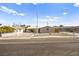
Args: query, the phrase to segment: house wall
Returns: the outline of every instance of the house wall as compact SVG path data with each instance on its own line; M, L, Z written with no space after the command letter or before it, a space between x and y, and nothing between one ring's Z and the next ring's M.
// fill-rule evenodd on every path
M39 33L48 33L52 32L53 28L51 27L42 27L44 28L39 28L38 32L39 30Z
M75 32L79 33L79 27L64 27L59 29L61 30L59 31L66 32Z

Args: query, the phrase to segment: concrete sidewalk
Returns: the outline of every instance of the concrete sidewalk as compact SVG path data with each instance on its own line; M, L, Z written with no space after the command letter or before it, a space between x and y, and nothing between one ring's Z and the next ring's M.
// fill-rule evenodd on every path
M50 33L43 33L39 34L29 33L21 33L17 32L19 33L13 32L15 33L11 33L3 34L1 38L0 36L0 40L5 40L18 39L26 39L39 38L70 38L79 37L79 36L73 36L73 34L65 33L51 33L51 35L48 34Z
M35 36L31 37L1 37L0 40L6 40L17 39L15 40L20 39L35 39L33 38L37 39L48 38L73 38L73 36L39 36L33 37ZM79 37L75 37L78 38L79 38Z

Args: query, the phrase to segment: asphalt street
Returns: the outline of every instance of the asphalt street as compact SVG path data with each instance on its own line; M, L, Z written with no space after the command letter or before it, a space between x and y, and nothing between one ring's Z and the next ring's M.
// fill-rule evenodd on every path
M0 56L79 56L79 37L78 36L74 36L67 33L68 34L61 34L61 32L59 36L59 34L51 34L53 35L45 34L40 34L39 36L37 35L33 36L33 34L31 33L28 34L26 33L21 34L23 33L19 33L19 36L16 36L15 33L13 37L13 33L11 36L9 35L8 34L12 34L10 33L6 34L8 35L6 36L5 37L5 33L3 37L0 37Z

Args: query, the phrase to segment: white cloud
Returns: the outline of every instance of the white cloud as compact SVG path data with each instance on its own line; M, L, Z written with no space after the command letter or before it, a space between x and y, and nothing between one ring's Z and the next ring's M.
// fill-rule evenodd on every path
M15 4L19 5L23 4L18 2Z
M17 15L24 16L24 14L22 13L20 13Z
M50 16L45 16L48 18L50 18Z
M32 3L33 5L37 5L37 3Z
M21 0L16 0L16 4L19 5L23 4L22 3Z
M63 12L63 15L67 15L68 13L67 12Z
M5 6L0 6L0 11L2 11L9 14L17 15L24 16L24 14L22 13L20 13L12 9L8 8Z
M74 3L76 4L72 4L74 5L72 6L79 7L79 3Z
M61 18L56 16L54 17L53 18L53 19L57 19Z
M50 16L46 16L46 17L42 19L40 17L39 22L46 22L50 21L51 22L56 21L61 18L57 16L52 17Z
M21 3L16 3L17 5L21 5Z
M52 17L50 16L46 16L49 21L54 21L60 18L61 17L56 16Z
M52 21L56 21L61 18L57 16L55 16L51 18L48 20Z

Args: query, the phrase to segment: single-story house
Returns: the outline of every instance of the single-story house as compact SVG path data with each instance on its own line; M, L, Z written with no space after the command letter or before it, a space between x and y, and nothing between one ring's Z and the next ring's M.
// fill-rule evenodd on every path
M75 32L79 33L79 26L65 26L63 27L59 27L60 31L65 32Z
M59 31L60 30L56 27L44 26L46 27L42 27L38 29L38 32L41 33L55 33L53 32L57 33L56 32L58 33Z

